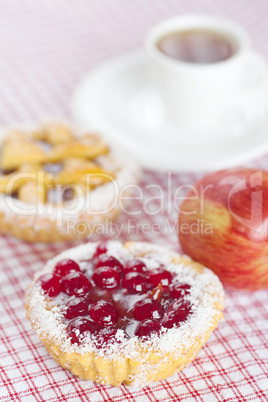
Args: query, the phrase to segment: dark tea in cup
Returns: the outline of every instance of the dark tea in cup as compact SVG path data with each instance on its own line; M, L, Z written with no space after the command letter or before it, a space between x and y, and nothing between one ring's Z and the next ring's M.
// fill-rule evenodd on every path
M236 48L235 43L225 36L217 32L203 29L189 29L187 30L175 31L167 34L158 40L157 45L159 50L166 55L174 59L185 62L197 64L205 64L221 62L230 58L236 53Z
M250 40L246 31L235 22L212 16L198 15L186 15L172 18L157 25L150 31L146 39L146 46L150 76L157 90L168 120L175 126L192 129L197 133L206 127L213 127L217 125L241 91L246 84L245 79L249 66L253 57L250 44Z

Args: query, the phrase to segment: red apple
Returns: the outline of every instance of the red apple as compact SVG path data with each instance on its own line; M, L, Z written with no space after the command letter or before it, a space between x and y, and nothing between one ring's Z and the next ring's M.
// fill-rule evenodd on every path
M180 210L178 226L179 238L183 251L193 259L212 269L220 278L224 284L237 289L255 290L268 288L268 172L260 170L240 168L220 171L207 175L195 184L183 201Z

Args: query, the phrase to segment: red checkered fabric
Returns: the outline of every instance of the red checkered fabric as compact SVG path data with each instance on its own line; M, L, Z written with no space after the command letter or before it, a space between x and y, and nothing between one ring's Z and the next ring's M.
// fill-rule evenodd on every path
M197 401L201 402L226 401L268 401L268 292L260 291L252 294L246 293L227 292L225 317L192 364L174 377L139 390L122 386L118 388L96 384L79 380L57 365L44 348L25 317L24 293L35 272L41 269L45 261L72 244L52 245L30 244L8 237L0 236L0 400L29 402L42 401L134 401ZM0 23L0 124L11 124L17 121L32 121L57 115L68 116L70 100L75 86L82 76L103 61L119 54L135 50L142 45L143 39L150 26L165 18L178 14L193 12L215 14L233 18L243 25L249 32L257 49L268 56L268 32L267 28L268 4L265 0L236 2L229 0L164 0L97 0L23 0L1 1ZM171 199L175 189L182 184L191 184L201 175L157 173L146 171L142 179L142 197L133 201L128 211L119 218L115 225L107 228L106 237L118 235L121 240L129 239L151 241L179 250L175 225L177 215L176 206ZM150 210L144 211L145 201L156 194L150 184L158 184L165 191L166 197L164 204L150 202ZM267 168L268 156L255 160L250 165ZM106 238L94 235L93 240ZM140 210L138 217L132 214Z

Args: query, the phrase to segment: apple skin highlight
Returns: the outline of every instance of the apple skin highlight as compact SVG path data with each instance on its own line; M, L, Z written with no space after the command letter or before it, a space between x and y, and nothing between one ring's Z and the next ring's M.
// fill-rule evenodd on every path
M235 289L248 290L253 291L268 288L268 172L261 170L240 168L219 171L205 176L195 184L185 198L180 208L178 227L178 235L183 251L193 259L213 270L219 277L225 286Z

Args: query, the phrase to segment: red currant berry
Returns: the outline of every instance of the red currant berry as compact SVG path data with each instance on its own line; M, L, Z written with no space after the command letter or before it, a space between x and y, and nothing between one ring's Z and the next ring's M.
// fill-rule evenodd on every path
M59 275L53 274L48 273L43 275L37 280L41 283L41 288L43 289L44 293L48 295L50 297L54 297L58 295L61 291L61 279Z
M169 311L165 312L161 322L162 326L166 328L172 328L178 326L178 325L180 322L179 318L177 316L175 311L173 310L167 310Z
M96 248L95 252L92 258L94 259L107 252L107 242L105 241L101 242L100 242Z
M135 332L135 335L139 337L148 337L152 334L155 333L159 333L161 326L159 322L153 319L152 320L148 319L149 320L142 321L138 326Z
M102 288L107 289L112 289L117 288L120 284L120 275L117 271L112 268L108 267L104 266L106 267L100 267L96 269L92 277L96 285Z
M129 272L138 272L144 274L148 271L147 270L145 263L140 260L136 259L132 259L127 261L125 266L124 273L125 274Z
M95 266L95 270L96 269L100 267L108 267L112 268L116 271L121 275L123 272L123 266L116 258L112 256L108 256L104 254L97 259Z
M171 296L175 299L183 298L186 295L190 293L191 286L187 284L183 284L179 282L175 282L171 284L170 288L170 292Z
M171 309L175 310L177 315L180 317L181 321L185 321L190 313L192 312L192 307L191 303L187 300L179 299L181 300L176 300L170 305L169 309Z
M83 337L90 333L91 334L96 334L100 329L101 328L94 323L94 322L87 318L83 317L78 317L69 322L69 323L66 330L68 335L71 339L71 342L80 344L83 340Z
M186 321L188 317L191 313L191 305L189 301L183 300L177 300L171 304L167 312L165 312L163 317L162 320L162 325L167 328L171 328L175 326L179 326L181 322L182 322Z
M84 295L90 291L91 285L90 281L88 280L86 276L79 272L71 272L62 279L62 287L64 292L70 296L80 296Z
M76 299L70 300L66 303L65 308L66 309L64 313L65 318L70 319L77 318L75 317L87 315L88 309L88 308L90 301L85 299L78 298L74 298Z
M151 271L149 271L149 275L151 283L152 283L153 287L157 287L160 283L163 287L168 287L172 280L172 274L168 271L163 268L159 267Z
M148 319L160 319L163 313L163 309L160 303L156 300L148 299L138 301L134 306L133 311L133 316L135 320L142 321Z
M74 261L69 259L63 259L57 263L54 269L54 273L55 273L61 276L64 276L68 274L72 271L76 271L80 272L80 268L78 264Z
M128 292L133 294L138 293L142 294L143 293L151 289L151 284L148 280L143 274L136 272L128 272L122 280L122 287L126 288Z
M92 320L97 324L101 326L111 326L115 324L118 318L118 313L116 309L113 304L107 301L103 300L100 300L89 306L88 313Z
M115 328L107 327L103 329L102 329L98 332L98 336L95 342L95 344L98 349L104 347L109 344L115 343L116 341L116 337L117 329Z

